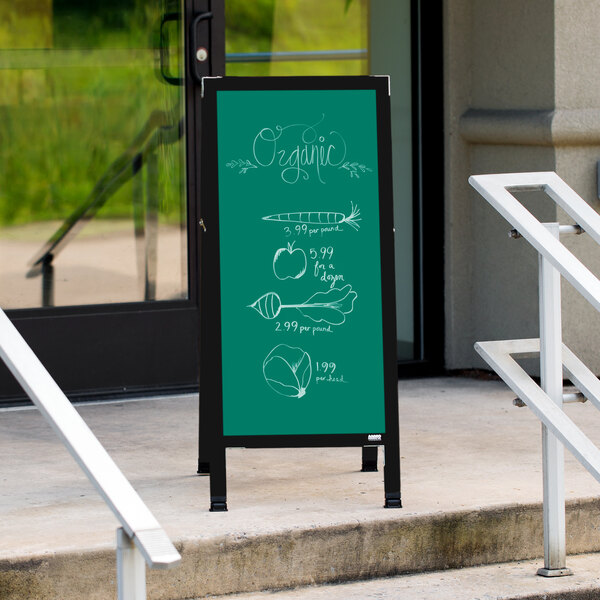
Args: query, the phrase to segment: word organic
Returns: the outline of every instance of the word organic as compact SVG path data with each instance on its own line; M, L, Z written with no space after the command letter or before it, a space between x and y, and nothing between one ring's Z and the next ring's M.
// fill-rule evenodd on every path
M360 178L360 174L371 173L372 169L357 161L347 160L348 145L343 135L338 131L324 127L325 113L315 124L295 123L283 126L278 124L273 127L262 127L252 141L252 158L241 158L229 160L225 165L232 169L238 169L238 174L246 174L260 168L275 168L284 182L291 185L304 181L315 179L322 184L326 183L325 173L329 169L341 170L352 178ZM339 221L324 221L334 223Z
M336 131L330 131L327 136L318 133L317 128L326 119L324 114L320 121L312 125L298 123L285 126L276 125L274 129L267 127L260 130L253 141L253 157L260 166L267 167L274 165L281 167L281 177L287 184L296 184L301 178L307 181L312 173L321 183L325 183L322 172L326 167L340 167L346 158L347 148L346 142L340 133Z

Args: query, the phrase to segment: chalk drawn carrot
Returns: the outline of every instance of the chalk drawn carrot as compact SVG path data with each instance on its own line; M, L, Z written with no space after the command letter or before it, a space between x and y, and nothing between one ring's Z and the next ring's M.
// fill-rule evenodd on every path
M360 215L360 209L352 203L351 208L351 213L347 216L340 212L301 212L283 213L275 214L263 217L262 220L299 223L317 225L348 224L356 230L361 226L356 222L361 220Z
M326 292L317 292L304 302L300 304L292 304L286 305L282 304L281 299L277 293L269 292L265 294L248 307L253 308L265 319L273 319L277 317L282 309L295 308L306 317L316 322L324 322L334 325L339 325L345 323L346 315L352 312L354 307L354 302L358 294L352 290L352 285L347 285L342 288L334 288Z

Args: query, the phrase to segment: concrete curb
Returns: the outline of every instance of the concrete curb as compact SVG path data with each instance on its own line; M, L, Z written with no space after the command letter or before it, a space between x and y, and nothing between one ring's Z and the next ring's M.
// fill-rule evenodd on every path
M176 544L183 557L182 565L172 571L148 571L148 599L170 600L295 587L303 585L339 582L536 558L543 555L542 506L536 504L506 506L459 512L402 517L389 521L377 521L281 532L277 534L247 537L229 536L207 540L181 540ZM110 549L104 551L52 554L0 562L0 588L3 600L104 599L115 595L115 551ZM600 499L571 501L567 506L567 550L569 554L600 551Z
M254 592L227 596L228 600L402 600L586 600L599 598L600 586L599 572L600 554L584 554L569 556L569 563L573 570L573 576L548 578L536 576L539 559L431 572L408 574L400 576L374 579L363 581L300 587L280 591Z

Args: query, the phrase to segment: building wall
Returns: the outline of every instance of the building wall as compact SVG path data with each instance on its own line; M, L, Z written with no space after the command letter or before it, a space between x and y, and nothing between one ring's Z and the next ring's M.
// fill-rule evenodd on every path
M445 252L446 368L454 369L487 367L472 350L475 340L538 337L537 255L526 241L508 239L509 224L466 182L471 174L534 171L554 171L596 208L600 208L596 193L596 162L600 157L600 82L594 75L599 72L596 25L600 25L600 3L582 0L446 0L444 5L445 175ZM600 358L594 332L600 332L600 319L566 282L563 286L563 312L565 340L596 372L600 373ZM543 193L522 194L520 198L540 221L570 222ZM600 251L584 236L568 236L562 241L600 275Z
M555 66L556 94L555 113L552 126L556 152L556 172L597 210L600 210L597 188L597 162L600 158L600 56L598 50L598 31L600 27L600 3L589 0L561 0L556 2L556 34ZM567 283L563 281L563 332L565 343L589 365L596 374L600 374L600 315ZM565 237L564 244L597 275L600 276L600 248L586 235Z

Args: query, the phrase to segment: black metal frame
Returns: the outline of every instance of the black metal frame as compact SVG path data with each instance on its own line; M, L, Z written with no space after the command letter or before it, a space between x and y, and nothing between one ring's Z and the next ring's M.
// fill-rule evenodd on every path
M398 377L411 377L441 374L444 370L444 203L444 160L443 156L444 132L442 95L443 91L443 41L442 8L439 4L426 3L422 0L411 0L412 103L413 161L413 206L415 309L415 352L413 360L399 361L398 366ZM424 206L436 203L439 209L427 211L427 227L424 222Z
M203 124L202 145L204 149L203 172L212 175L203 179L201 218L207 229L201 233L202 254L201 270L200 405L198 473L210 474L210 511L227 511L226 488L226 447L266 448L289 447L335 447L381 445L385 447L384 485L385 491L385 508L401 507L397 385L396 332L393 221L389 83L386 77L228 77L204 80L204 113L209 116ZM217 161L217 90L291 90L295 89L327 90L372 89L376 92L380 223L380 243L382 295L382 342L383 350L385 430L378 442L369 439L370 432L347 434L226 436L223 432L223 399L221 357L221 299L219 247L219 191ZM365 449L363 453L363 470L373 470L373 451Z
M200 161L198 140L200 128L200 84L187 86L185 92L186 114L186 142L188 203L188 281L189 297L185 300L36 308L6 311L10 318L71 399L84 399L192 392L198 390L198 268L197 225ZM212 12L212 18L199 24L198 36L204 36L209 57L202 67L206 76L224 74L224 2L216 0L184 0L184 22L189 25L198 14ZM4 365L0 363L0 402L15 404L27 402L25 395ZM192 82L189 26L185 26L186 81Z

